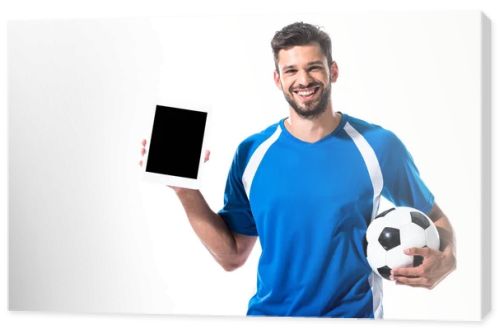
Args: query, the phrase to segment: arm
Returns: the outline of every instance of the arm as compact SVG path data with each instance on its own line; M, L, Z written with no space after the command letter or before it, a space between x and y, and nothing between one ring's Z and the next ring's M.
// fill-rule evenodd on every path
M186 212L189 221L196 234L218 263L227 271L231 271L243 265L247 259L256 241L256 237L249 236L233 233L227 226L222 217L211 210L202 195L200 191L170 186L174 190L179 198ZM141 156L145 155L146 151L145 147L147 143L146 139L141 140ZM204 159L205 162L209 161L210 151L206 151ZM143 159L138 164L143 166Z
M243 265L247 259L256 241L257 237L238 234L232 232L221 217L210 209L203 196L198 190L171 187L175 190L184 208L191 226L202 242L212 255L217 262L227 271L232 271Z
M424 260L420 266L409 268L397 268L392 270L392 275L397 284L403 284L418 287L424 287L430 289L434 288L437 284L456 268L455 243L453 229L447 217L435 203L429 216L433 221L437 228L440 236L440 249L439 251L428 248L411 248L405 251L406 254L411 256L418 255L423 256Z

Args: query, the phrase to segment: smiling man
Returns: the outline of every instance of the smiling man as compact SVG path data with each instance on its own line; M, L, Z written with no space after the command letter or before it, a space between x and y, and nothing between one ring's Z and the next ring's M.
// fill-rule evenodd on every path
M283 90L284 95L291 108L301 117L308 119L312 119L326 111L330 100L331 86L331 82L335 82L338 73L338 69L335 62L330 63L324 59L318 44L298 46L282 54L281 63L290 64L285 66L281 69L277 68L274 74L275 81L279 88ZM301 74L298 64L301 64L305 62L305 70L311 78L311 80ZM330 75L329 70L330 66L333 76L330 81ZM279 59L276 59L276 67Z
M381 195L396 204L413 207L427 213L437 225L442 242L440 251L416 248L408 250L408 254L420 255L425 259L419 267L394 269L392 279L401 284L432 288L456 267L452 227L435 202L434 197L421 179L411 156L399 139L390 131L343 113L335 112L332 105L332 85L338 78L339 68L332 58L330 37L316 26L300 22L285 27L276 33L271 43L276 67L274 75L275 84L282 92L289 106L289 116L248 138L239 145L229 172L224 197L224 206L217 214L210 209L198 190L175 188L194 230L215 259L229 272L243 265L258 238L262 248L258 269L256 294L249 300L248 315L339 317L382 318L382 282L372 271L365 257L364 240L367 226L377 213Z

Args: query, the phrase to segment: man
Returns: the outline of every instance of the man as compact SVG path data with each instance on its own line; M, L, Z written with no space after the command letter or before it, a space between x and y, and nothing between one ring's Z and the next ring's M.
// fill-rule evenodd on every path
M294 23L277 32L271 42L276 66L274 81L289 104L289 117L246 139L238 147L227 180L223 207L217 214L210 209L199 191L174 188L184 207L192 227L215 259L228 271L238 268L246 261L258 237L262 247L258 270L257 292L249 301L248 315L256 315L382 318L381 282L368 266L363 247L366 228L377 213L380 197L384 196L397 205L411 206L429 214L439 229L442 244L440 252L425 248L408 249L407 254L424 256L423 264L414 268L400 268L392 270L392 278L399 284L432 288L455 268L453 232L448 220L434 201L434 197L421 180L409 153L396 136L387 130L333 110L331 96L332 83L336 82L339 70L331 55L331 42L328 35L315 26L303 23Z

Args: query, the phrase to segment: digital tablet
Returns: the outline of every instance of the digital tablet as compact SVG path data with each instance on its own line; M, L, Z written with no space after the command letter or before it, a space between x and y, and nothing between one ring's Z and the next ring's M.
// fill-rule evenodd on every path
M158 182L167 185L193 189L198 189L200 185L200 171L203 161L204 143L208 114L208 108L202 109L185 108L162 105L157 105L154 117L151 135L146 148L144 179L148 181Z

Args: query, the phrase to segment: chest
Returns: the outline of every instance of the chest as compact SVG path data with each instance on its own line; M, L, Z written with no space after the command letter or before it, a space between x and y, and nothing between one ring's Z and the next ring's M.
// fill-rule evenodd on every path
M313 225L323 229L335 229L342 228L342 222L350 224L365 224L370 217L373 203L373 188L366 166L361 155L354 145L347 144L341 145L334 145L317 148L302 147L298 148L279 144L271 147L263 158L255 174L250 194L250 205L259 229L269 228L269 224L278 229L284 229L295 228L300 231Z

